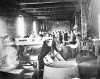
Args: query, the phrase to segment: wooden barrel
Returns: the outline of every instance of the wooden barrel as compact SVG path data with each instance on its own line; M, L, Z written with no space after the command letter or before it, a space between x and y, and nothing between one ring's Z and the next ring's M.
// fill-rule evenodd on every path
M79 77L79 72L77 63L72 61L57 61L59 62L55 62L51 64L48 66L44 65L46 66L44 68L43 79L70 79L75 77Z

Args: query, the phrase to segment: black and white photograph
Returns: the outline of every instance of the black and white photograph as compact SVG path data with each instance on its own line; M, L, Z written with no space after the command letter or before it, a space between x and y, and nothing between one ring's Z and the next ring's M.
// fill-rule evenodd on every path
M0 0L0 79L100 79L100 0Z

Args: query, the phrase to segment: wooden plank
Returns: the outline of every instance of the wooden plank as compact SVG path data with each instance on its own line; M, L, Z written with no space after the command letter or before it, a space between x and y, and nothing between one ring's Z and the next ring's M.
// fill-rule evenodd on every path
M52 4L62 2L78 2L78 0L50 0L48 1L40 1L42 2L38 1L37 2L33 2L25 1L27 2L24 1L19 3L18 5L22 5L35 4Z
M14 69L9 71L5 71L1 69L0 68L0 72L4 72L14 74L19 74L23 72L25 70L23 69Z
M36 8L32 7L26 7L28 6L24 7L21 7L20 11L21 10L34 10L41 11L42 10L43 11L51 9L57 9L57 8L61 9L59 8L68 9L72 8L72 9L80 6L78 5L71 5L73 6L69 5L71 6L58 6L52 7L54 6L49 7L43 6L45 7L34 7Z

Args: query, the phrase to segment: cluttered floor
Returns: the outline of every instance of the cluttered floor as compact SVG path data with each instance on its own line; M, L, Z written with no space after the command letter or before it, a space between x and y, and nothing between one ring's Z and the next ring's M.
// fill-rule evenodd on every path
M89 56L87 57L81 57L71 58L67 60L69 61L73 61L71 62L75 61L79 64L78 65L80 77L79 79L99 79L99 72L100 72L98 67L97 64L97 58L93 56ZM38 70L33 69L33 67L29 65L24 63L23 66L25 70L24 77L23 79L43 79L43 72L44 74L43 70L39 70L39 74L37 71ZM67 71L66 73L68 73Z
M70 62L76 62L78 66L77 67L78 67L78 73L79 73L78 77L77 77L78 79L100 79L99 74L100 74L100 69L98 65L97 62L100 62L96 60L98 59L97 57L94 56L94 55L86 55L86 56L80 56L80 55L77 55L76 57L73 58L68 58L65 62L67 62L67 61L69 62L70 61ZM28 62L30 62L25 59L25 58L21 57L21 59L20 62L22 65L24 70L24 76L23 79L74 79L74 76L71 77L69 78L63 78L60 76L59 77L61 77L61 78L55 77L62 74L63 73L59 74L59 71L57 70L57 73L56 73L56 70L55 73L54 73L54 68L53 69L50 69L50 71L47 69L47 71L45 71L45 68L44 69L36 69L36 67L33 66L34 63L33 64ZM48 51L49 50L49 47L48 48L46 44L44 44L42 47L43 50L41 50L42 54L40 55L41 56L40 59L39 59L40 61L39 61L39 66L40 64L45 65L43 64L43 61L40 60L43 60L44 57L49 51ZM68 71L66 72L65 70L64 73L68 74L70 70L71 71L72 70L72 72L74 71L72 69L68 68ZM64 54L64 56L66 55L66 56L69 56L68 53ZM63 52L66 52L67 50L65 50L66 48L64 50ZM52 74L52 76L51 75L47 75L49 73L49 74ZM54 74L58 74L56 76ZM53 75L55 76L54 78ZM51 71L52 73L50 73ZM54 74L52 74L53 72ZM46 49L44 50L44 49ZM71 66L69 65L69 66ZM67 67L69 67L67 66ZM75 73L77 73L75 72ZM46 76L44 77L44 76ZM48 77L48 76L50 76ZM63 47L64 48L64 47ZM65 65L66 65L66 64ZM56 68L55 68L56 69ZM53 70L53 71L52 71ZM74 74L74 73L73 73ZM66 76L66 75L65 75ZM46 78L45 78L46 77Z

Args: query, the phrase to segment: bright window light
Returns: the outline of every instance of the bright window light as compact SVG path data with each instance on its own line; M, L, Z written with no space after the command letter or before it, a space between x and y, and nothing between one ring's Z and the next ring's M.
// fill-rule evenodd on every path
M24 30L25 30L24 23L24 18L21 14L18 18L17 23L17 30L18 34L20 37L24 37L24 33L25 35Z
M35 35L37 32L36 25L36 21L33 21L33 29Z

